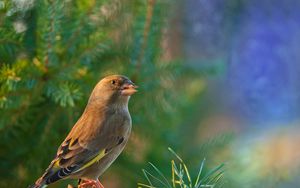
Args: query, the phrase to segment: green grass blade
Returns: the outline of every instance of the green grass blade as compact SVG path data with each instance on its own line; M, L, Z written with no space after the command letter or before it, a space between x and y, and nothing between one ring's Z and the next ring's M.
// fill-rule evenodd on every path
M183 161L172 148L168 147L168 149L172 154L176 156L176 157L180 162L184 162Z
M165 176L163 174L155 165L150 162L149 163L155 170L163 179L168 186L168 187L172 188L172 187L169 183Z
M199 187L199 184L200 186L202 182L204 182L211 176L218 171L224 167L224 164L222 164L218 166L207 173L203 179L199 181L198 185L195 187Z
M186 173L189 185L190 188L192 188L192 181L190 175L190 174L187 167L183 161L183 166Z
M195 188L198 183L200 179L200 177L202 173L202 172L205 162L206 159L204 158L201 163L199 171L197 177L196 181L194 185Z
M152 186L152 184L146 172L146 170L142 169L143 173L147 180L150 185Z
M161 180L153 175L149 172L145 170L144 171L143 170L144 174L148 180L149 183L152 187L153 185L149 177L148 176L148 175L152 177L154 179L161 183L163 185L167 187L167 185Z
M208 182L205 184L211 184L209 183L214 182L214 184L217 184L217 182L222 176L224 171L220 171L218 174L208 179Z
M140 186L148 188L158 188L151 185L147 185L142 183L138 183L138 188L140 188Z

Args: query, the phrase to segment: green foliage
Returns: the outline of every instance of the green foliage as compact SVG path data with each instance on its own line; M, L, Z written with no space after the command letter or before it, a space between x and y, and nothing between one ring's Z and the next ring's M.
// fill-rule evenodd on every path
M166 61L161 58L162 50L162 35L168 15L167 9L172 3L164 0L152 1L138 1L134 3L127 0L121 1L115 0L69 1L65 0L13 1L0 2L0 21L0 138L0 187L25 187L35 181L43 172L55 154L56 149L79 117L83 110L92 89L99 79L108 74L125 74L139 85L139 92L131 98L129 107L133 118L133 135L125 151L103 178L115 176L123 182L122 187L133 187L142 176L139 172L145 161L157 161L161 167L169 160L164 154L166 146L171 145L175 148L182 148L184 137L179 137L183 130L194 131L185 127L185 116L195 109L196 101L201 93L205 84L199 77L195 76L195 72L177 61ZM68 182L62 181L52 186L65 187Z
M59 103L62 107L70 106L73 107L75 103L75 100L79 100L81 98L82 94L79 90L79 87L74 84L67 83L63 83L58 86L59 87L53 86L54 87L49 87L48 94L51 98L53 98L55 102Z
M155 175L144 169L143 168L143 172L149 184L138 183L138 187L143 188L155 188L159 187L170 188L174 188L178 187L183 188L188 188L215 187L220 184L221 186L220 181L223 176L224 169L223 171L224 164L220 165L213 169L208 172L207 174L203 175L203 171L204 167L205 159L202 161L198 172L195 181L192 180L189 170L184 161L169 147L169 151L177 158L178 162L176 165L175 160L171 160L171 178L165 177L163 173L153 164L149 163L152 168L153 168ZM168 179L172 179L170 183Z

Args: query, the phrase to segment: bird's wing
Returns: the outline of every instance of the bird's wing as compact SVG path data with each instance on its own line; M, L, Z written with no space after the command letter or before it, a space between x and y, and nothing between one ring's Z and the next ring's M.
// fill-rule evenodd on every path
M96 150L92 150L80 144L79 140L70 138L65 140L61 145L58 150L57 155L48 168L43 176L43 180L46 181L46 184L49 184L59 180L65 178L70 175L85 169L90 166L95 162L98 161L111 151L115 147L123 142L124 138L119 136L110 136L110 142L104 142L103 147Z

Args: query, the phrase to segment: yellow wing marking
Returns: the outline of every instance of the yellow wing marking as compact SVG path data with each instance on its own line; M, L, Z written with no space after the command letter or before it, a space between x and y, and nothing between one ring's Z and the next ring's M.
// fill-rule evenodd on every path
M53 168L58 169L56 168L60 168L59 161L60 163L60 160L56 160L53 165Z
M106 149L104 149L100 151L98 155L94 158L92 159L84 165L79 169L74 172L75 173L84 169L90 166L96 162L97 162L106 155L105 150Z

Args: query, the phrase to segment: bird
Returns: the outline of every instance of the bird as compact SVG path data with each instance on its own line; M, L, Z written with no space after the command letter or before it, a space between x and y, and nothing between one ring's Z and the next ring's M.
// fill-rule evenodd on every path
M86 106L82 114L69 133L59 147L56 155L43 175L32 185L28 188L43 188L59 180L68 179L79 179L78 188L84 188L89 187L104 188L98 179L108 168L120 154L124 148L129 138L131 132L132 122L128 107L128 103L131 96L137 92L137 87L128 77L121 75L111 75L105 77L98 82L94 88L89 98Z

